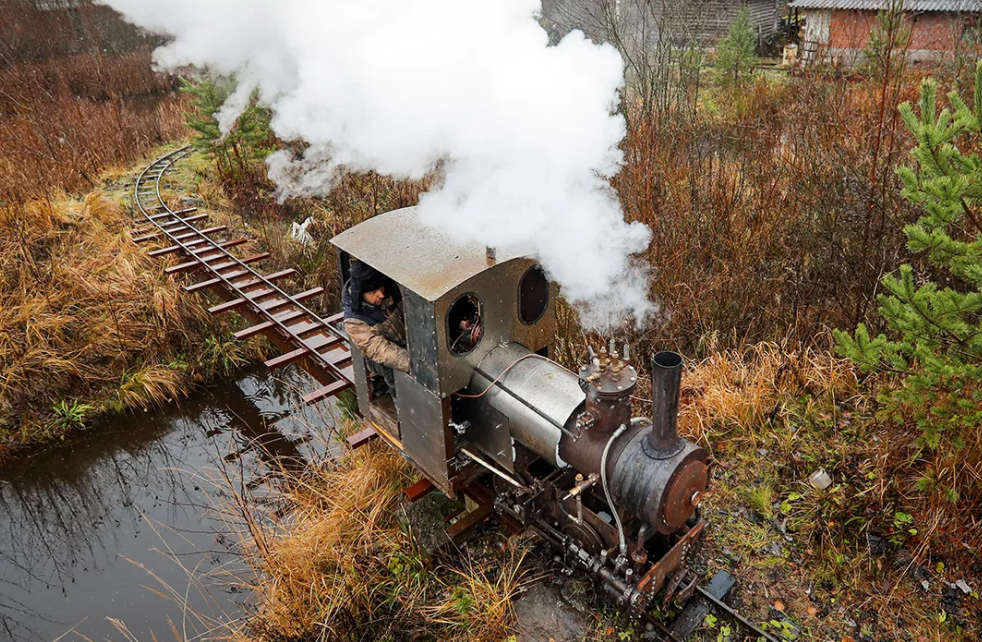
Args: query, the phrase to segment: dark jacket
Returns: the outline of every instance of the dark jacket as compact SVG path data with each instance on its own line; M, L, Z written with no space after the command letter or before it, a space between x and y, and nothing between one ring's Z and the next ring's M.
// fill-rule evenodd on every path
M390 295L398 295L398 288L390 281L371 268L359 262L352 264L351 276L342 289L342 301L344 308L344 328L355 347L359 349L364 357L382 365L405 372L410 372L410 359L406 349L405 322L401 307L396 305ZM386 299L381 306L370 305L362 299L362 294L376 290L386 285ZM354 266L363 266L359 270Z

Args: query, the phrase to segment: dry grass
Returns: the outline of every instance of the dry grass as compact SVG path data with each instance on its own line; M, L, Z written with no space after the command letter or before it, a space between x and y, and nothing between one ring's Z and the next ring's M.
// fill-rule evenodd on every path
M181 98L168 96L144 99L149 103L142 108L119 99L107 102L94 102L65 94L31 105L22 112L0 116L0 202L12 204L25 202L35 198L45 198L62 190L74 193L81 193L97 186L100 173L108 166L132 162L162 143L179 138L184 134Z
M17 445L62 435L67 423L83 425L85 417L52 416L54 404L91 406L82 412L141 408L164 403L185 392L196 376L211 373L202 361L210 344L201 337L215 332L197 300L185 294L176 280L164 276L160 261L146 257L146 248L133 243L129 231L133 224L123 206L96 192L81 201L39 201L0 208L0 429L3 437L0 454ZM229 359L228 355L220 354L212 360Z
M873 80L859 82L834 78L757 78L752 84L728 89L706 89L686 106L655 120L633 112L624 144L625 165L614 182L628 218L643 222L653 230L653 241L645 257L655 269L652 294L665 310L660 326L642 337L648 345L672 345L690 352L700 351L703 338L716 335L720 347L737 347L789 337L808 345L828 327L851 327L873 309L880 276L906 258L902 226L917 218L914 209L903 199L893 170L906 161L911 142L896 112L896 105L916 94L920 75L910 72L886 86Z
M422 637L450 640L501 640L510 630L512 615L511 603L530 579L523 568L524 552L510 548L487 557L456 551L437 551L432 558L419 548L413 528L397 510L404 498L402 490L414 480L406 460L383 443L377 442L342 456L341 460L291 480L285 487L283 499L291 513L275 523L259 517L257 509L244 499L238 502L239 521L247 524L244 546L259 579L256 590L257 614L245 629L232 634L232 638L256 641L295 640L416 639Z
M714 481L704 511L713 528L710 543L710 566L728 568L737 575L745 612L759 621L774 619L773 602L785 604L787 614L805 630L802 639L888 639L973 640L969 632L982 623L982 604L947 585L962 578L977 590L982 583L974 553L981 544L976 516L980 508L974 497L943 503L917 489L926 462L916 443L916 430L877 421L870 383L858 380L855 368L825 351L765 343L740 351L720 351L693 365L684 376L680 430L709 449L716 462ZM807 482L809 474L824 468L834 485L823 492ZM937 453L950 467L954 453ZM842 623L847 619L858 622L856 631Z
M848 361L837 358L828 351L769 342L757 344L742 350L709 351L711 355L692 366L686 376L680 425L683 432L707 443L710 435L717 435L722 431L731 431L753 441L755 434L785 410L784 405L790 401L806 395L836 402L853 398L860 393L857 370Z
M408 483L409 469L400 456L386 449L370 448L350 457L341 467L323 471L295 488L288 499L295 508L288 525L289 538L275 539L265 532L255 538L254 556L266 580L263 585L261 616L267 625L288 637L297 637L322 625L328 638L339 633L330 629L338 623L358 621L358 614L370 614L378 586L367 580L386 571L385 558L408 544L392 521L401 483ZM411 602L416 596L408 595L402 598Z
M63 190L73 193L82 193L97 186L99 174L107 167L135 160L162 143L182 137L185 133L183 118L184 99L174 93L177 78L153 73L149 48L131 53L113 55L97 53L9 63L0 68L0 203L15 204L38 198L47 198ZM0 45L0 57L7 60Z

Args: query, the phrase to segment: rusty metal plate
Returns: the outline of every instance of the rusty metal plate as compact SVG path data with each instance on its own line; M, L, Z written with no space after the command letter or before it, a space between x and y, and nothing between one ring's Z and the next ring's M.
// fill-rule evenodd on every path
M665 586L667 577L677 574L681 569L687 565L690 553L694 548L706 525L705 521L699 520L664 556L652 564L651 568L638 583L637 590L645 596L642 609L646 607L659 591Z
M466 433L467 439L480 449L483 453L492 459L500 466L514 473L514 450L512 442L510 426L508 417L481 400L468 400L467 408L471 426Z
M404 452L426 475L436 486L448 494L452 493L449 477L448 461L452 455L453 440L448 426L450 419L450 403L431 392L407 374L395 371L396 396L401 438Z
M707 487L709 474L707 465L699 460L693 460L677 470L667 488L663 502L663 518L668 525L674 528L680 528L685 522L696 510Z

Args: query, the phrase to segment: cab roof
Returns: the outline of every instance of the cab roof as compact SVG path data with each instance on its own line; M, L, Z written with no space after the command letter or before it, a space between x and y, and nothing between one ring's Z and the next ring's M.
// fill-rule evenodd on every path
M462 283L491 268L488 263L486 247L478 244L457 242L441 232L420 222L417 207L409 207L380 214L348 229L330 240L334 245L351 256L370 265L402 286L429 301L436 301ZM495 264L499 265L524 255L498 251Z

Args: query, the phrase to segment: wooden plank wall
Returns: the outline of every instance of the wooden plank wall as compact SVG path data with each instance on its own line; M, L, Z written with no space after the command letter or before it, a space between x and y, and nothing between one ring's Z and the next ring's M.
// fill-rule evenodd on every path
M627 33L643 22L639 14L643 9L652 12L646 21L652 25L659 24L663 33L670 33L675 41L694 40L710 44L724 36L743 6L749 7L751 23L759 30L760 36L765 38L775 32L787 2L777 0L671 0L665 3L658 1L646 3L642 0L620 0L621 23ZM593 38L602 39L602 33L592 17L601 12L599 8L604 2L613 3L613 0L543 0L543 17L569 28L580 28Z

